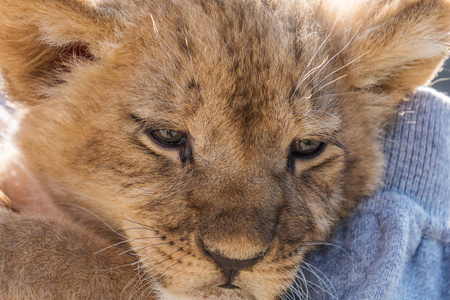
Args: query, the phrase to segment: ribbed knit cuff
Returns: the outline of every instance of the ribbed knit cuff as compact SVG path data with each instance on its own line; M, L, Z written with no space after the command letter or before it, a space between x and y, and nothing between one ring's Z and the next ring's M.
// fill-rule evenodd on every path
M425 211L445 224L450 223L450 99L444 95L428 88L419 88L409 101L403 104L394 124L384 142L384 150L387 162L384 179L385 185L383 192L397 192L408 196L416 201Z

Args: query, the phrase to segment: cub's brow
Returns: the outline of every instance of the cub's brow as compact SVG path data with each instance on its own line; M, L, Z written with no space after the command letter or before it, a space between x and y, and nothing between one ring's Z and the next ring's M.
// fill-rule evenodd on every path
M161 116L153 118L139 116L139 115L134 113L130 113L129 116L130 120L131 120L139 125L139 129L143 130L154 129L181 129L179 125L174 120L174 118L170 119L166 119Z
M340 148L343 148L343 146L339 139L339 134L340 130L338 129L331 131L324 131L317 133L316 133L318 138L322 139L320 140L326 143L332 144Z

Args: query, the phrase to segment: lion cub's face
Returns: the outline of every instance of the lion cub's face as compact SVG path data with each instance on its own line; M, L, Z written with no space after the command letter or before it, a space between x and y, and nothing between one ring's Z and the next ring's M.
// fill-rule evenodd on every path
M384 6L391 14L371 14L381 8L377 4L363 10L355 6L352 12L333 13L313 4L284 1L193 1L145 1L139 4L114 5L108 1L92 3L72 1L68 4L49 4L47 13L31 7L27 12L40 29L34 34L15 31L3 23L1 29L9 28L8 34L17 34L16 40L0 35L2 44L9 57L18 57L15 62L2 61L10 95L30 104L17 139L28 165L63 207L81 206L94 213L125 237L139 256L146 273L147 283L136 290L137 295L145 295L151 289L161 292L161 298L273 299L286 289L305 253L326 238L333 226L353 205L355 198L373 190L380 175L381 163L376 136L399 100L416 86L426 81L445 54L437 35L446 30L425 19L421 25L436 29L435 49L422 54L415 45L410 53L402 53L396 48L425 38L419 33L412 39L402 39L401 32L418 25L404 21L391 28L388 23L407 14L442 15L444 1L405 13L412 6L420 6L421 1L405 1ZM26 46L41 33L42 37L27 51L38 58L34 59L14 49ZM26 4L10 4L8 14L14 17ZM406 72L408 64L415 67L413 77ZM76 20L66 26L66 19Z

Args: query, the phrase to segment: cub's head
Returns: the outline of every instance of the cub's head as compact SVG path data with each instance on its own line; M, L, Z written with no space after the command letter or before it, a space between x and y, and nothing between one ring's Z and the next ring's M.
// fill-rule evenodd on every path
M26 109L16 139L24 163L37 177L57 204L69 210L79 207L90 211L123 235L138 255L146 274L145 284L136 286L136 295L145 296L150 290L158 292L163 299L273 299L287 288L306 252L325 239L339 219L350 210L358 197L369 194L377 187L383 166L378 137L398 105L416 86L427 83L445 57L450 25L450 3L445 0L350 1L337 7L332 1L244 0L135 1L81 0L3 0L0 6L0 60L8 98Z

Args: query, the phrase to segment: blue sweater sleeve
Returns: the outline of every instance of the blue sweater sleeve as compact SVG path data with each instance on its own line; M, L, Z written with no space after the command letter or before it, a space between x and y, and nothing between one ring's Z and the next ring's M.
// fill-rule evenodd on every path
M295 288L284 299L378 299L382 300L397 299L434 299L439 300L450 299L450 100L445 96L431 89L421 88L408 101L404 103L393 127L384 140L384 150L387 164L384 179L385 186L371 197L362 201L356 208L352 217L340 224L331 240L309 255L305 264L301 267Z

